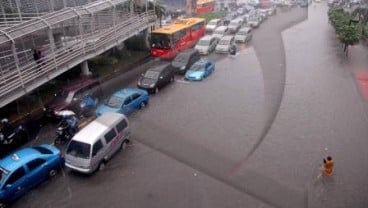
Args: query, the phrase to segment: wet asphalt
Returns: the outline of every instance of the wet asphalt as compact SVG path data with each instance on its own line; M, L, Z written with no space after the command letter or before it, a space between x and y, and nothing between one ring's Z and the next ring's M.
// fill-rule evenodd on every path
M368 207L366 196L368 184L364 176L368 175L366 146L368 142L365 138L368 134L365 102L361 97L346 63L339 54L340 46L336 41L333 30L327 23L327 6L322 3L305 8L295 8L290 11L280 12L267 20L253 33L254 37L250 45L241 45L242 50L234 57L212 54L207 58L216 62L215 73L202 82L187 82L178 76L175 82L151 97L150 104L130 117L132 129L132 142L123 152L119 152L107 165L104 170L89 177L64 170L56 178L41 185L18 200L13 207L191 207L341 207ZM119 75L102 85L106 96L123 86L135 86L138 76L153 63L149 62L123 75ZM318 167L323 156L331 154L336 161L336 173L332 180L317 180ZM34 143L52 142L53 126L46 126Z

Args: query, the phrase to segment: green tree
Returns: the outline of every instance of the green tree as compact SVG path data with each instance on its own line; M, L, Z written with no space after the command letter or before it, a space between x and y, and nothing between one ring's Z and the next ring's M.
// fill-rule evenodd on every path
M328 12L329 21L334 28L336 32L338 38L344 45L344 51L347 56L348 54L348 49L349 45L353 45L359 42L361 38L361 33L358 32L358 25L353 22L355 16L351 13L344 11L344 9L337 7L332 7Z
M353 45L359 42L361 37L359 31L358 33L357 26L355 25L345 25L341 26L340 30L337 35L338 35L339 40L344 44L344 51L348 56L348 47L349 45Z

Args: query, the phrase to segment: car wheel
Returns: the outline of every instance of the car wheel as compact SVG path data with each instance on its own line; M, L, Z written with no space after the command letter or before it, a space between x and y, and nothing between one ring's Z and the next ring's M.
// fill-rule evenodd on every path
M146 105L145 101L143 101L142 103L141 101L140 108L141 109L143 109Z
M48 173L48 177L51 178L55 177L56 176L58 171L57 170L56 168L52 168Z
M159 88L157 86L155 89L155 93L156 95L159 91Z
M99 170L97 171L101 171L105 169L105 161L101 161L100 164L99 164L97 169Z

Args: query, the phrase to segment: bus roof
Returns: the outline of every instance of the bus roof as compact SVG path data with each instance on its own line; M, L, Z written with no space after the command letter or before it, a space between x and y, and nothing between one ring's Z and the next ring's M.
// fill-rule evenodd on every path
M204 18L187 18L183 19L179 19L177 20L172 24L165 26L162 27L153 31L152 32L152 33L171 34L175 33L176 32L189 27L195 24L202 22L206 21L205 20Z
M197 0L197 5L200 5L205 3L214 2L214 0Z

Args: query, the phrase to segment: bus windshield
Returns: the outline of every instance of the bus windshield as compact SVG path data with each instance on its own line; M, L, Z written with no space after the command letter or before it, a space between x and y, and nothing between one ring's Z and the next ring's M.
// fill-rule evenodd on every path
M151 47L153 48L166 49L170 49L171 47L171 38L169 34L152 33L151 36Z

